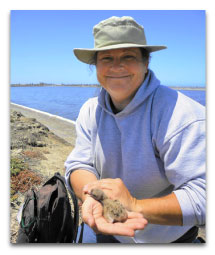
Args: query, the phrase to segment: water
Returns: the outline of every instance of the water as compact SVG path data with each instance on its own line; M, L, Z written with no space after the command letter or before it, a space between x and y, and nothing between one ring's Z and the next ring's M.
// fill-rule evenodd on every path
M201 104L205 106L206 104L206 102L205 91L199 90L179 90L180 92L193 99Z
M62 87L11 87L11 102L33 108L72 120L76 120L81 106L91 97L93 97L99 93L99 88L93 87Z
M89 98L98 95L100 89L97 87L67 87L11 87L11 102L40 110L72 120L76 120L80 109L84 102ZM181 92L197 101L203 105L205 105L205 91L181 90Z

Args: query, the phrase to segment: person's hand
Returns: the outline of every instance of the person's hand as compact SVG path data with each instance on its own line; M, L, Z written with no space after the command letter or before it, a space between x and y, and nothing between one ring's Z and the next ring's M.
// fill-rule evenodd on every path
M121 179L117 178L115 179L105 178L107 179L102 179L88 184L84 186L83 191L84 193L89 194L90 194L90 191L95 188L102 189L108 197L109 198L115 200L115 199L119 200L128 211L134 211L136 199L133 197L131 195L129 191Z
M82 205L82 220L92 228L96 233L100 233L110 235L134 236L135 232L135 230L139 230L144 229L147 223L142 214L134 212L129 212L128 210L128 219L124 222L108 223L104 217L103 216L103 209L101 203L93 199L92 197L88 196Z

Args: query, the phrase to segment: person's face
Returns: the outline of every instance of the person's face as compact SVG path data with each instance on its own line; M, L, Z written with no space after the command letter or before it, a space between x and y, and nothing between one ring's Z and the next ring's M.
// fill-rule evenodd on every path
M131 101L144 79L147 72L148 62L144 63L143 61L141 52L139 48L127 48L123 49L117 49L98 52L97 57L97 62L96 66L97 72L97 78L102 87L107 90L111 97L113 103L115 107L119 104L123 104L125 106Z

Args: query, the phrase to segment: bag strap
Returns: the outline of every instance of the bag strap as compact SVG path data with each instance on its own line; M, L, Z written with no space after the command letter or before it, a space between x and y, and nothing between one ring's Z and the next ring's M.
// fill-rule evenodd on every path
M82 222L81 225L81 231L78 243L82 243L83 237L84 226L84 222Z
M74 220L75 226L77 225L78 227L79 219L79 212L78 201L76 196L74 192L73 191L68 189L71 197L72 197L73 202L74 206ZM61 173L55 173L55 177L57 177L62 183L63 181L64 186L66 183L65 179L64 177L59 174Z
M79 221L79 209L78 202L77 198L75 194L72 190L68 189L69 193L72 198L74 206L74 228L75 226L74 236L75 244L77 241L77 237ZM65 184L66 184L65 177L61 176L59 172L55 173L55 176ZM81 227L81 231L78 243L82 243L83 235L84 224L82 222Z
M74 210L75 214L74 212L75 225L76 229L75 230L75 235L74 239L77 244L77 235L78 231L79 219L79 209L78 202L77 198L75 194L72 190L69 190L69 192L73 200L74 206ZM82 221L81 226L81 232L79 238L78 243L82 243L83 236L84 224Z

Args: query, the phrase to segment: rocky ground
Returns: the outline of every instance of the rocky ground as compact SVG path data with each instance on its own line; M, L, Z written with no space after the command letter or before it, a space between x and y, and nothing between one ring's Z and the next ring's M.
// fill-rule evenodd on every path
M33 186L39 187L56 172L60 172L64 176L64 163L67 157L73 148L73 146L69 143L50 132L48 128L40 123L35 119L26 117L19 112L11 110L11 117L10 121L11 125L11 153L10 157L11 173L10 217L10 234L11 243L15 243L19 225L16 218L20 205L24 199L25 192Z

